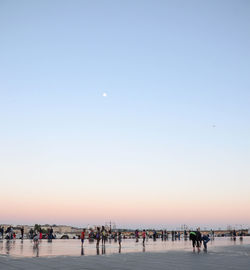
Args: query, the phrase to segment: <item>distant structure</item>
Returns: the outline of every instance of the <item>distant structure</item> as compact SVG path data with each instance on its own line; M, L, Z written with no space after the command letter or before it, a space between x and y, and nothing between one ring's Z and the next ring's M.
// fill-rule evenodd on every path
M105 227L106 229L111 231L116 230L116 226L115 222L109 221L110 222L105 222Z

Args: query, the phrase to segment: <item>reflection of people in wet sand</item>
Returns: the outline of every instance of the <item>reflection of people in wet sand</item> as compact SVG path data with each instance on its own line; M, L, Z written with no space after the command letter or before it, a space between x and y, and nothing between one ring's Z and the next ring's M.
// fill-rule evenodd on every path
M11 248L10 241L11 240L7 240L6 243L6 254L10 255L9 254Z
M104 244L102 247L102 255L106 254L106 248Z
M81 254L83 257L84 253L84 249L82 245L81 247Z
M38 239L35 243L34 241L33 252L36 257L39 257L39 244Z

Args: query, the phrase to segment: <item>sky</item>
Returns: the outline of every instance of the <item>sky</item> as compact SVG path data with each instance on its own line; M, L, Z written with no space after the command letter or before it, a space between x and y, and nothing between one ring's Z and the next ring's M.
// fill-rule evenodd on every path
M250 48L250 2L246 0L176 1L121 0L65 1L0 0L0 183L1 187L0 206L0 223L26 224L45 223L84 226L91 224L103 224L111 220L117 227L136 228L150 227L161 228L175 228L184 224L203 227L250 226Z

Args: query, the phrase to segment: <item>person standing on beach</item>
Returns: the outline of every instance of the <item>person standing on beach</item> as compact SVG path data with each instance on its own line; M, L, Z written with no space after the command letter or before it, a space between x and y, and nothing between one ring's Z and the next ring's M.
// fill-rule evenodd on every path
M172 235L172 241L174 241L174 237L175 233L172 229L171 233Z
M43 237L42 233L42 229L40 227L39 232L39 240L41 241Z
M2 238L3 240L4 238L4 227L0 227L0 235Z
M24 235L24 227L21 227L21 239L23 239Z
M83 247L85 236L85 229L83 229L81 233L80 240L81 238L81 244Z
M33 236L34 232L32 228L30 228L29 235L30 239L33 239Z
M101 232L102 238L102 245L105 245L106 239L106 231L103 225L102 228Z
M164 238L165 242L168 237L167 230L164 230Z
M53 237L53 229L54 228L50 227L49 232L49 240L52 241Z
M33 239L35 249L36 247L37 249L39 242L39 238L38 231L35 231Z
M236 241L236 234L237 236L236 231L234 228L233 233L233 240Z
M146 233L145 228L142 233L143 245L144 247L145 245Z
M96 242L96 247L99 248L100 236L100 229L101 228L97 227L96 238L97 244Z
M157 235L157 233L155 229L153 232L153 241L156 241Z
M140 241L139 240L139 231L137 229L135 232L136 242Z
M188 231L184 230L184 240L187 241L187 232Z
M121 248L122 236L121 232L119 232L118 237L119 248Z
M200 228L197 228L196 235L196 243L198 251L199 253L200 251L200 249L202 241L202 237L200 232Z

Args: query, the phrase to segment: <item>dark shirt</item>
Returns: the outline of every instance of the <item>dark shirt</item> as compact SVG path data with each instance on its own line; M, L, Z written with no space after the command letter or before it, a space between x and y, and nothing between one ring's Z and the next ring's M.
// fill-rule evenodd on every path
M198 241L202 241L202 237L200 232L198 231L196 231L197 242Z
M196 232L190 232L190 240L196 240L196 236L197 238L196 233Z

